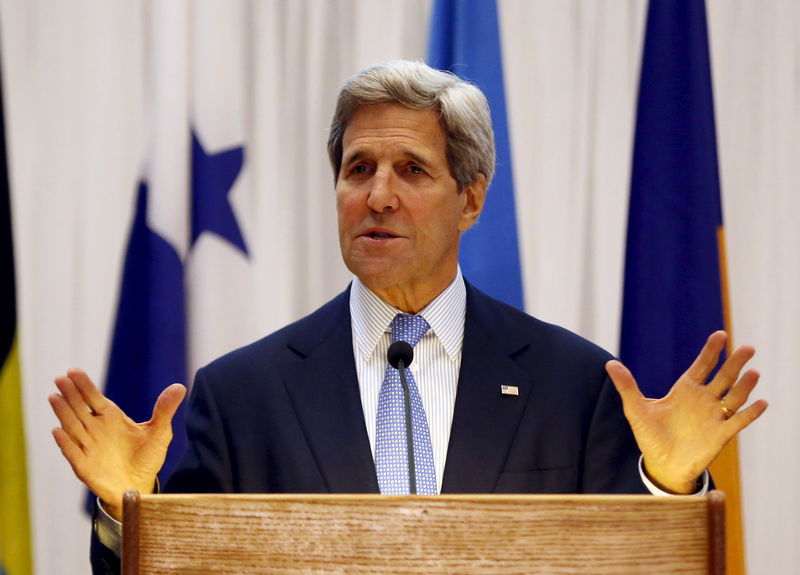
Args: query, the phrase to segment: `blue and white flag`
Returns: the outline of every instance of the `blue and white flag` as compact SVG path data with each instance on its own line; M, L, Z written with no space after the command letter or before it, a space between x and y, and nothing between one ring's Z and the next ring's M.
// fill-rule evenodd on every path
M524 308L516 219L513 180L503 75L503 64L496 4L494 0L436 0L433 10L427 62L433 67L450 71L480 87L486 96L491 110L497 153L496 172L482 213L476 225L461 237L460 265L466 278L487 293L520 309Z
M148 101L150 132L125 262L105 393L136 421L148 421L159 393L174 381L188 384L192 372L201 364L241 344L247 316L243 311L251 283L248 242L232 199L241 184L246 155L244 145L244 53L242 38L246 23L241 1L220 3L208 0L190 3L152 2L149 13L150 39ZM186 444L182 407L173 421L174 438L160 475L163 479L171 473Z

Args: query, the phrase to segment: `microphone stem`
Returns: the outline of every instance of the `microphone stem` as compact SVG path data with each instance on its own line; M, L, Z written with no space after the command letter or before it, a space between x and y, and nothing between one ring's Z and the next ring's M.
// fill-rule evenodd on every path
M407 445L407 452L409 476L409 493L413 495L417 494L416 483L415 460L413 441L413 429L411 413L409 386L406 379L404 362L401 359L398 363L399 372L404 395L405 421Z

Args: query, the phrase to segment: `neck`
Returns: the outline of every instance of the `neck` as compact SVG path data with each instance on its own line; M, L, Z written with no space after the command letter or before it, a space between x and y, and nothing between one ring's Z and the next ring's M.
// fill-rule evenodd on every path
M363 284L382 300L389 305L405 313L415 314L423 309L446 289L454 280L456 276L456 270L446 281L435 284L403 286L399 285L387 287L374 287L361 280Z

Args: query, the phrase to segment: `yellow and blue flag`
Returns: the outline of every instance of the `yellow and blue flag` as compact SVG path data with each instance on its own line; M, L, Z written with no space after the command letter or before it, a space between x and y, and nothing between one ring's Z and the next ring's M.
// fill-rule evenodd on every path
M704 0L661 1L650 0L640 80L630 196L620 354L621 360L631 369L646 397L662 397L690 364L713 330L730 329L726 300L725 257L709 46ZM728 568L731 573L743 572L738 470L735 443L727 447L721 460L727 462L725 470L711 469L717 485L728 494Z

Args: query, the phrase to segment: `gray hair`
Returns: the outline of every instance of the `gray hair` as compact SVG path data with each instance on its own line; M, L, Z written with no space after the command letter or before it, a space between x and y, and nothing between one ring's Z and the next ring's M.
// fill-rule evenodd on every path
M476 180L479 174L484 174L488 185L492 179L495 167L495 148L489 107L485 96L476 86L462 80L452 73L437 70L421 62L396 60L385 62L366 68L345 82L339 94L328 138L328 153L336 181L339 175L343 153L343 137L349 120L359 108L373 104L398 103L414 109L430 109L438 112L446 138L446 154L451 174L457 182L459 192Z

